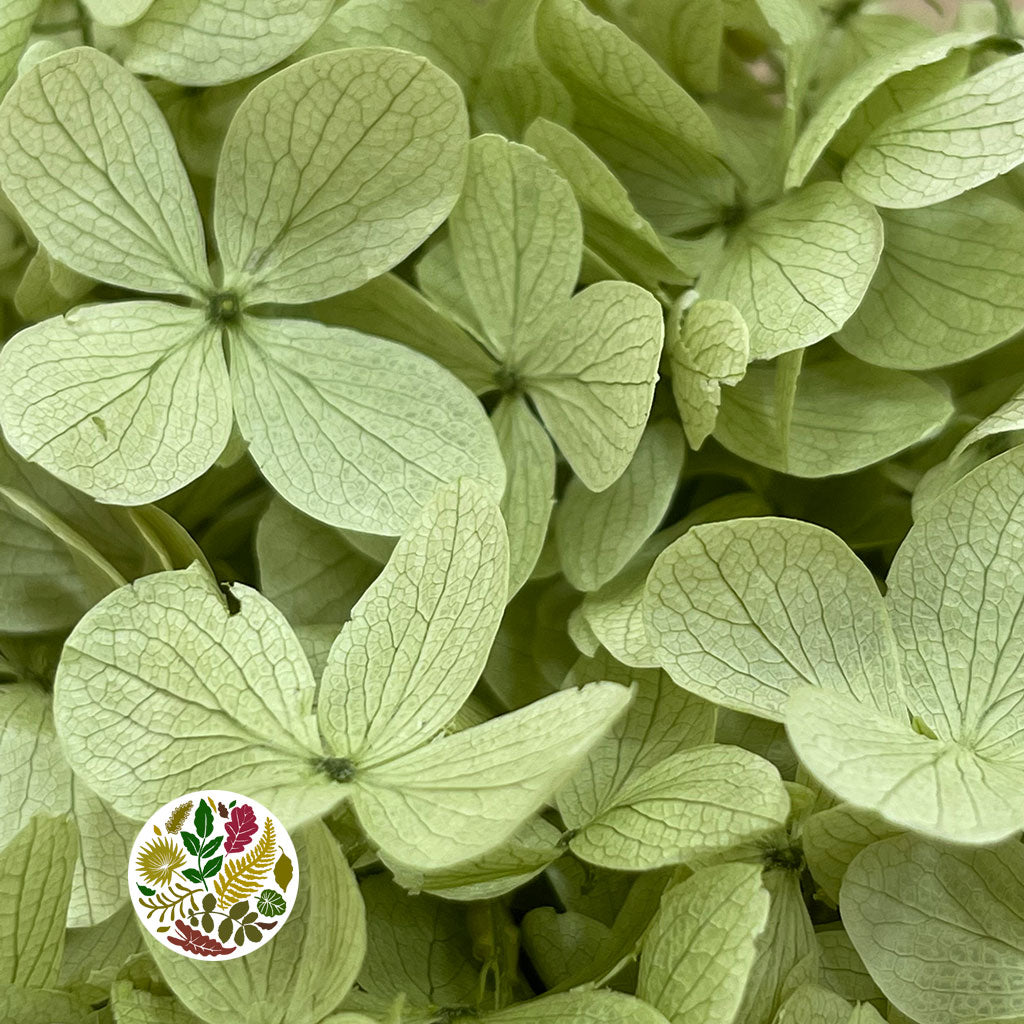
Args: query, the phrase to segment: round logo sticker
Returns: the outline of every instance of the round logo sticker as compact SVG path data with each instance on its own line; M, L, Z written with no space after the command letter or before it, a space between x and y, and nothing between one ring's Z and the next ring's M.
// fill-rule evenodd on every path
M140 830L130 853L129 871L132 902L147 932L176 952L195 959L242 957L270 942L291 911L299 884L297 860L291 839L278 818L255 800L229 791L205 790L184 795L157 810Z

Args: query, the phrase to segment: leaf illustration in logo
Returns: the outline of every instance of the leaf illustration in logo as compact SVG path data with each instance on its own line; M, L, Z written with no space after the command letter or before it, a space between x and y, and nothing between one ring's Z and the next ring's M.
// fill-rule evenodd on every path
M169 912L172 916L182 913L195 912L195 896L203 890L196 888L190 888L180 883L174 883L169 890L138 901L139 905L147 911L147 918L152 917L154 913L159 912L158 919L162 922Z
M225 955L234 952L236 947L227 947L197 929L190 928L184 921L179 919L174 923L180 936L168 936L167 941L171 944L179 946L187 952L204 956L212 956Z
M224 848L225 853L235 853L240 852L246 848L252 840L259 827L255 814L251 806L247 804L243 804L232 809L230 813L230 820L224 825L227 838Z
M178 834L183 826L188 815L192 807L192 801L188 800L175 807L165 824L166 830L172 834Z
M156 890L147 887L137 882L137 887L142 894L148 896L152 896L156 894Z
M269 817L265 820L263 834L252 849L244 856L227 861L220 874L214 882L214 890L218 897L218 906L222 909L257 892L262 886L271 869L276 848L276 838L272 821Z
M140 849L137 859L137 869L151 885L163 886L171 881L175 871L181 868L186 862L185 852L173 841L166 838L151 840Z
M286 891L293 877L293 867L292 862L286 853L282 853L275 864L274 871L274 878L277 885L283 892Z
M209 805L205 802L200 802L196 809L193 821L196 834L202 838L206 838L211 834L213 826L213 813Z
M228 811L223 802L218 802L217 807L218 815L222 818L228 818Z
M270 889L264 889L260 894L257 900L257 909L260 914L269 917L274 917L284 913L287 906L286 902L282 896L274 890Z

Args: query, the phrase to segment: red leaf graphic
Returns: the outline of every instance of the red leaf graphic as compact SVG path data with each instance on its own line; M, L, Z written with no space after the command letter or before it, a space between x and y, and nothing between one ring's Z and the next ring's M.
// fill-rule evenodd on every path
M224 847L225 853L236 853L242 851L252 840L259 827L254 811L250 805L244 804L233 808L230 813L230 819L225 825L225 830L227 837Z
M194 929L185 924L183 920L177 920L174 924L182 937L168 936L167 941L172 944L182 947L185 951L203 956L215 956L229 954L235 951L236 947L226 947L221 944L198 929Z

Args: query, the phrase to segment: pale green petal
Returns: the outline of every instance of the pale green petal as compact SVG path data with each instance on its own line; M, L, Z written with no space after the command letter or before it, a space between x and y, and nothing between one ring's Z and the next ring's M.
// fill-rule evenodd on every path
M661 532L651 539L622 572L598 590L586 595L580 609L591 629L610 653L625 664L638 667L659 667L658 656L648 642L644 621L643 598L647 577L656 559L666 547L688 529L700 523L768 514L771 510L761 497L742 492L717 499L701 507L685 519Z
M789 810L789 799L775 767L765 760L739 748L720 745L696 748L673 755L632 778L616 794L613 802L575 835L569 846L578 857L596 865L619 870L647 869L683 862L692 857L745 842L783 825Z
M680 685L725 707L781 721L790 689L804 683L851 695L894 711L901 708L901 686L894 641L879 590L870 572L834 534L810 523L767 517L697 526L667 549L657 560L647 582L645 616L649 640L662 664Z
M105 26L122 27L136 21L143 16L155 0L83 0L86 9L91 17L99 24Z
M738 384L746 371L749 355L749 330L738 309L730 303L717 300L698 300L686 313L680 329L667 331L666 348L670 368L673 394L691 447L698 449L714 429L721 400L721 387Z
M636 209L627 191L607 164L580 139L561 125L539 118L530 125L525 135L525 141L549 160L572 186L583 216L584 238L589 248L620 272L624 278L654 287L659 281L684 282L692 279L672 258L672 251L649 223Z
M818 342L841 327L858 306L874 274L882 248L884 227L874 208L837 182L812 184L751 215L731 237L722 253L705 271L698 282L701 298L731 301L750 329L750 357L764 359Z
M769 468L801 477L818 478L851 472L891 456L938 433L954 411L945 386L902 371L874 367L843 356L803 367L798 378L784 439L778 418L777 393L784 366L751 366L742 382L723 394L714 437L735 454Z
M228 287L239 291L245 302L308 302L357 287L394 266L417 248L450 213L462 184L468 133L464 103L455 82L425 60L407 53L382 48L340 50L312 57L286 68L255 87L242 102L227 133L216 176L215 228Z
M231 428L230 387L218 329L209 324L201 311L157 301L134 301L83 307L20 331L0 352L0 372L7 384L0 396L0 419L9 442L18 452L66 482L103 501L124 504L140 504L166 496L195 479L210 466L227 444Z
M741 1005L734 1020L743 1024L770 1024L780 1004L788 993L787 980L794 970L800 971L800 964L817 953L814 931L801 893L799 873L780 869L764 871L762 883L772 897L767 922L755 941L755 958Z
M139 829L138 823L120 814L98 798L81 780L72 777L70 805L79 833L79 857L75 870L67 920L68 927L85 927L102 922L118 910L129 898L129 882L128 863L131 847Z
M17 68L18 62L27 43L35 20L42 5L42 0L7 0L0 15L0 95Z
M127 980L118 980L110 989L109 995L110 1005L116 1015L117 1024L200 1024L200 1018L196 1017L171 996L161 995L133 987L132 982Z
M314 822L293 834L301 879L290 917L261 948L241 958L206 962L183 956L146 934L147 948L174 994L208 1024L238 1024L240 1008L246 1008L247 1020L255 1024L283 1024L294 1021L319 1022L348 994L361 965L366 948L365 910L354 876L329 830L320 822Z
M471 142L465 187L450 220L451 241L460 277L490 350L516 372L526 346L537 343L551 328L576 285L582 251L582 220L571 186L545 159L529 148L494 135L482 135Z
M1024 228L1024 212L1004 201L972 192L924 210L889 211L884 214L885 244L879 268L861 305L836 338L849 353L877 365L908 369L927 369L970 358L1014 336L1024 325L1024 277L1015 262Z
M327 324L335 324L400 342L431 358L449 370L477 394L493 390L497 366L488 352L454 321L398 276L388 273L373 279L353 291L316 303L311 311L315 319Z
M500 897L527 883L562 854L561 830L538 815L529 819L498 847L475 859L432 871L418 870L382 857L398 883L412 892L426 892L451 900L472 902Z
M555 518L555 529L562 569L569 582L581 591L595 591L619 572L655 530L667 512L682 472L685 449L682 431L674 421L663 419L652 424L644 434L633 458L621 476L605 490L595 493L577 479L570 481L559 503Z
M507 590L508 543L499 508L480 484L467 478L436 492L408 532L402 536L386 566L359 600L332 648L318 694L318 723L328 749L350 760L358 771L372 770L414 750L440 732L465 701L480 676L504 609Z
M557 993L522 1002L497 1012L488 1013L482 1018L487 1024L666 1024L664 1017L652 1007L628 994L606 990Z
M862 103L877 89L894 76L941 60L955 49L970 46L983 38L983 33L950 33L936 37L930 36L893 50L886 49L861 63L832 89L809 118L790 156L785 182L787 189L801 185L829 143Z
M617 720L608 734L593 747L580 767L557 796L556 803L566 825L569 829L583 827L613 802L619 790L632 778L682 750L712 743L715 730L715 709L712 705L676 686L664 672L656 669L631 669L619 663L603 651L591 658L581 658L567 677L566 684L573 685L604 680L635 686L634 700L625 714Z
M630 702L630 691L614 683L596 683L581 690L562 691L483 725L440 739L389 763L356 775L353 799L362 826L386 854L411 866L426 869L450 865L476 856L499 845L568 778L586 753Z
M713 124L697 103L659 65L655 59L621 31L573 0L546 0L540 7L537 38L543 57L568 90L573 102L572 130L609 165L630 192L640 211L658 230L673 234L714 223L733 199L734 180L715 155L719 145Z
M302 650L282 615L258 593L238 584L232 591L241 608L231 615L223 595L198 566L187 570L154 574L105 598L81 620L67 642L55 683L55 717L59 734L72 767L87 784L122 813L140 820L161 804L201 785L220 785L262 801L291 823L325 812L345 794L314 771L321 748L312 709L314 682Z
M853 942L886 997L903 1012L929 1024L958 1024L995 1019L1018 1019L1024 1012L1024 939L1020 927L1024 909L1020 881L1024 874L1024 851L1016 841L983 851L936 844L920 837L908 835L874 844L857 857L846 876L841 896L842 915Z
M818 984L807 983L798 986L785 1000L781 1006L775 1019L775 1024L848 1024L853 1008L842 996Z
M501 503L501 511L507 526L510 552L509 597L514 596L533 572L545 541L554 501L556 457L550 438L522 397L505 397L492 415L492 423L506 465L506 487Z
M303 55L315 46L318 51L357 46L393 47L421 55L455 79L464 92L469 92L487 64L489 52L496 41L502 4L482 4L474 0L448 0L440 4L433 0L348 0L336 10L303 50Z
M588 287L572 299L547 338L535 340L529 351L522 352L517 369L547 428L577 475L591 490L603 490L620 476L633 457L648 419L664 337L664 324L659 303L648 291L628 282L604 282Z
M841 927L831 927L827 930L818 930L816 936L820 954L821 978L826 985L845 998L853 1002L879 999L884 998L879 988L868 972L846 931ZM852 1019L849 1024L870 1024L865 1020Z
M1024 693L1020 686L1020 664L1024 654L1024 628L1019 615L1024 598L1024 448L1017 447L973 471L924 509L898 552L889 574L887 600L908 684L908 705L942 739L956 739L985 759L1012 762L1024 768L1020 748L1024 724Z
M873 811L848 804L840 804L811 815L803 823L801 841L804 855L815 882L830 899L838 905L840 887L847 868L857 854L872 843L900 833L900 828L886 821Z
M34 683L23 682L0 685L0 764L4 765L0 778L0 848L6 845L33 815L49 810L63 811L71 805L71 774L56 738L48 695Z
M484 411L470 391L436 363L400 345L342 328L333 328L309 321L276 320L246 316L232 338L232 377L237 421L256 463L276 491L302 511L328 524L394 536L406 529L438 486L464 475L484 480L496 500L503 492L505 473L498 445Z
M56 987L63 953L65 921L77 851L77 831L70 818L36 815L0 851L0 983L39 988Z
M636 994L663 1013L672 1024L733 1024L755 956L754 940L767 923L770 899L761 884L760 869L748 864L728 864L699 871L667 893L644 941Z
M119 43L125 66L136 73L156 76L188 86L205 86L233 82L269 68L287 57L311 35L330 12L332 0L153 0L145 16L131 25Z
M843 181L852 191L878 206L905 209L930 205L955 196L999 176L1024 160L1024 55L1017 55L995 63L931 100L889 119L866 139L844 168Z
M18 79L0 108L0 135L8 141L0 152L0 174L5 191L42 245L57 259L83 274L127 288L200 297L210 288L201 222L196 201L163 115L140 81L100 51L84 47L67 50L47 59Z
M404 993L412 1007L463 1005L476 1001L478 978L471 937L466 920L466 908L428 896L411 897L383 875L373 875L363 881L359 888L367 910L367 954L357 981L361 989L373 996L391 998Z
M260 589L293 625L331 624L336 632L349 617L353 606L378 573L379 567L353 547L338 530L309 518L276 496L259 521L256 532L256 555L260 573Z
M15 1021L19 1024L53 1024L56 1019L62 1024L94 1024L95 1018L83 1002L65 992L11 985L0 984L0 1012L5 1020Z
M103 997L105 986L115 977L126 960L142 950L143 943L133 906L126 901L118 911L99 925L86 928L71 928L66 931L65 949L60 972L60 984L66 988L79 990L86 985Z
M553 907L539 906L528 912L521 921L521 937L524 950L546 986L550 988L586 970L599 955L602 944L610 941L611 929L604 923L574 911L556 912Z
M973 750L950 740L936 740L913 730L907 718L897 719L849 696L834 691L804 688L791 694L786 715L787 732L800 761L820 782L841 799L861 807L871 808L894 825L957 843L984 844L1000 841L1024 827L1024 764L981 757Z
M54 259L43 246L39 245L29 261L14 293L14 305L20 316L27 321L38 321L65 313L87 296L94 286L95 282Z

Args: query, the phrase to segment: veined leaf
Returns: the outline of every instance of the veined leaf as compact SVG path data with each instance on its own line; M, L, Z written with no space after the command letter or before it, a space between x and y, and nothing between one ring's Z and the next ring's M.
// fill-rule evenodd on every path
M260 573L261 590L294 626L312 624L329 624L337 628L348 619L353 606L378 573L379 567L363 555L345 539L341 531L311 519L280 499L274 498L259 522L256 534L256 550Z
M749 216L732 235L722 252L702 274L699 283L701 298L724 300L735 306L748 326L751 359L765 359L814 344L840 328L859 306L875 271L883 245L883 223L874 208L837 182L812 184Z
M682 472L685 449L682 432L672 420L663 419L652 424L642 437L633 458L620 477L606 489L596 494L577 479L570 481L558 506L555 523L560 561L567 580L582 591L593 591L616 575L655 530L667 511Z
M679 254L636 209L627 191L607 164L579 138L561 125L541 118L531 123L525 135L525 142L548 159L572 187L583 217L584 239L588 247L628 279L653 288L660 281L687 282L694 276L679 258Z
M0 397L0 422L10 443L18 452L66 482L103 501L137 505L166 496L196 478L210 466L227 444L231 428L230 388L218 331L200 311L157 301L134 301L83 307L23 330L0 351L0 373L8 383Z
M565 992L542 996L498 1011L485 1014L482 1019L488 1024L666 1024L664 1017L657 1010L629 994L607 990L576 992Z
M741 314L731 303L715 300L698 300L687 311L680 327L670 326L666 339L666 351L671 369L672 389L688 441L693 449L699 449L715 426L721 401L721 386L738 384L746 371L749 358L749 331Z
M812 113L790 155L785 184L788 189L801 185L829 143L863 103L888 80L899 74L940 61L955 49L968 47L984 38L983 33L964 33L960 32L928 37L891 50L887 49L870 57L837 83Z
M122 27L136 21L144 15L155 0L84 0L84 6L94 20L101 25L113 27Z
M438 485L465 475L483 480L498 499L505 483L504 468L494 434L482 407L468 390L436 363L399 345L348 330L305 321L245 317L231 338L232 380L237 421L258 466L277 491L302 511L334 526L394 535L406 529Z
M815 478L852 472L879 461L937 434L949 419L953 410L948 394L942 383L931 382L901 371L873 367L852 359L842 357L805 366L787 380L787 366L781 361L774 366L752 366L742 381L723 395L714 435L731 452L761 465L796 476ZM786 412L779 409L780 392L788 398Z
M198 208L169 129L158 107L139 80L99 50L83 47L63 51L43 61L17 81L0 107L0 133L8 142L0 153L0 179L8 196L41 243L57 259L83 274L127 288L200 297L211 287Z
M547 338L534 338L528 351L522 352L516 371L559 447L582 482L591 490L603 490L620 476L633 457L649 415L664 336L664 324L659 303L648 291L628 282L600 282L573 296Z
M446 217L456 202L464 173L468 132L464 103L454 82L425 59L382 48L341 50L315 56L288 67L255 87L244 99L228 130L217 171L215 230L224 263L227 288L239 291L244 302L308 302L351 289L394 266L419 246Z
M495 135L483 135L470 144L466 186L450 220L451 239L459 275L482 330L482 338L495 356L515 370L528 341L536 342L550 331L564 304L569 300L577 280L582 252L582 221L570 184L533 150Z
M880 817L876 812L847 804L840 804L813 814L804 821L801 834L801 844L809 868L817 885L838 905L841 883L849 864L860 851L875 842L899 834L901 830Z
M66 915L77 851L77 836L74 824L68 817L33 816L0 853L0 983L45 989L56 987L63 950Z
M869 571L835 535L809 523L765 517L696 526L662 553L649 575L644 599L647 634L656 656L680 685L724 707L782 721L789 690L804 683L848 694L891 711L901 708L901 685L893 635L878 588Z
M969 1021L1018 1018L1024 1011L1024 939L1020 880L1024 867L1024 850L1014 841L989 849L971 849L935 843L910 834L872 844L853 861L843 883L840 908L852 941L887 998L906 1014L938 1024L965 1024Z
M497 846L566 780L585 754L630 702L630 690L613 683L596 683L583 689L559 692L512 713L436 741L355 777L354 806L367 833L388 855L413 867L428 869L467 860Z
M926 369L967 359L1008 339L1024 327L1024 277L1016 272L1013 262L1018 240L1024 232L1024 213L1007 202L983 194L970 193L922 210L890 211L883 214L885 245L879 267L863 302L836 338L849 353L876 365L908 369Z
M649 869L682 862L698 855L732 846L782 826L789 811L789 799L773 764L739 748L717 745L694 748L670 756L632 778L617 792L611 804L582 828L569 843L573 852L585 861L616 870Z
M583 763L557 796L557 805L567 827L571 829L584 826L615 801L618 793L631 779L683 750L712 743L715 730L715 707L677 686L663 671L656 669L632 669L617 662L604 651L593 657L580 659L567 677L566 686L602 680L635 686L634 699L624 715L615 722L608 734L592 747Z
M125 66L136 73L153 75L188 86L207 86L236 81L271 67L288 56L311 35L330 12L331 0L248 0L243 4L224 0L153 0L144 16L129 27L122 39Z
M1024 160L1024 55L1016 55L991 65L931 100L890 118L866 139L843 170L843 182L856 194L881 207L904 209L930 205L960 194L1012 169Z
M362 771L393 761L433 738L459 710L479 678L503 612L507 590L508 544L500 511L483 486L464 479L455 486L439 489L410 530L401 538L383 571L364 593L332 647L319 692L318 721L327 746Z
M510 557L509 578L509 597L513 597L527 580L536 565L546 538L554 500L556 457L551 440L522 397L504 397L492 415L492 423L506 465L506 485L500 508L507 527Z
M0 848L6 846L34 815L53 809L63 810L71 804L71 775L56 737L48 696L36 683L18 682L0 686L0 763L4 766L0 778Z
M231 616L219 591L197 566L187 570L155 574L111 594L85 615L67 642L55 683L55 720L71 767L101 796L122 813L137 818L184 791L219 783L270 803L286 821L298 821L331 808L340 795L313 770L321 749L312 710L314 682L301 648L281 614L255 591L237 585L233 592L241 608Z
M702 869L667 893L643 943L636 994L666 1015L671 1024L685 1024L698 1019L705 1024L733 1024L755 956L754 940L767 923L770 899L761 884L760 869L748 864L728 864Z
M466 907L427 896L409 896L382 874L365 879L359 888L367 909L367 954L358 978L359 987L372 996L390 999L404 994L410 1010L472 1003L477 996L478 972L474 960L471 936L466 923Z
M0 95L17 68L18 62L29 39L34 22L43 0L8 0L0 17Z

